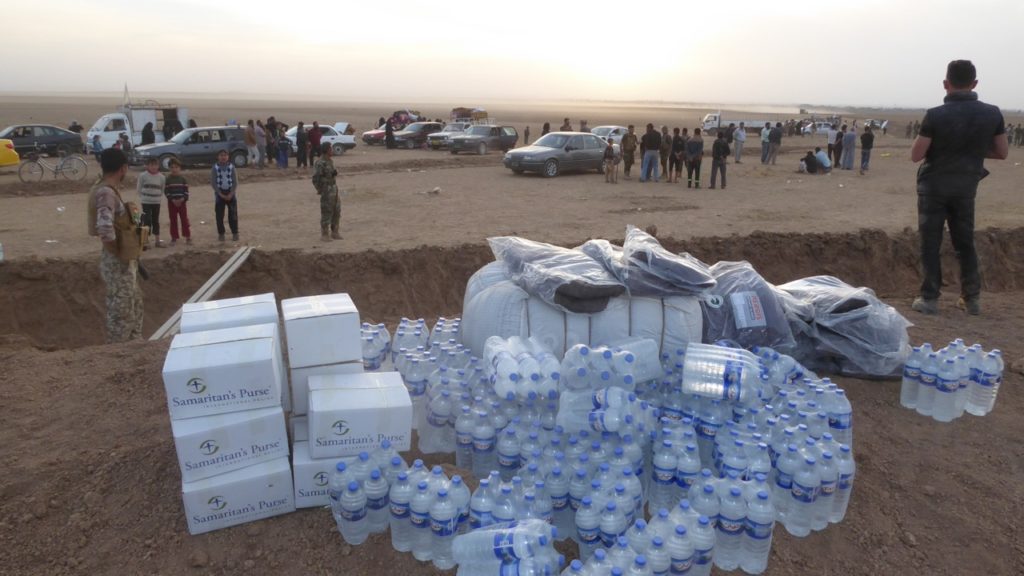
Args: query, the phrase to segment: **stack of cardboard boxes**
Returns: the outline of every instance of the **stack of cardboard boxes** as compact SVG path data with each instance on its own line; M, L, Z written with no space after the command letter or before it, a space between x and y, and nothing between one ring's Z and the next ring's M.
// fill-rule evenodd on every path
M184 332L174 337L162 371L173 433L182 475L182 493L190 534L201 533L295 510L284 409L281 404L284 371L279 334L277 309L273 294L184 306L181 325Z
M338 461L375 448L387 437L400 452L410 448L412 409L408 394L398 373L363 374L359 313L347 293L282 300L280 317L273 293L264 295L185 305L182 312L181 331L171 344L163 372L174 437L182 473L182 492L190 533L197 534L303 508L328 505L329 478ZM291 410L291 468L285 414ZM283 318L287 363L279 325Z

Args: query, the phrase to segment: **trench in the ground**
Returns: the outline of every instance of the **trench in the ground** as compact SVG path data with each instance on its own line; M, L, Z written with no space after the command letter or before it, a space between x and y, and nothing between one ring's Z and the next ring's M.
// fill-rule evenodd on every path
M466 280L493 257L485 242L451 247L423 246L411 249L341 253L319 253L290 250L255 252L220 291L218 298L272 292L280 298L335 292L350 292L364 320L393 323L403 316L428 317L460 314ZM778 283L818 274L834 275L853 285L871 287L882 297L910 297L920 283L917 235L910 230L891 235L874 229L842 234L779 234L755 233L745 236L700 238L681 241L665 237L660 241L671 251L687 251L706 262L747 259L768 281ZM71 348L103 343L105 295L96 260L24 260L11 261L0 265L0 343L11 340L46 349ZM145 296L145 335L153 332L228 259L228 252L192 252L144 261L151 278L143 283ZM985 291L1024 291L1024 229L978 231L976 237ZM948 293L956 292L958 266L955 255L948 243L943 249L943 264Z

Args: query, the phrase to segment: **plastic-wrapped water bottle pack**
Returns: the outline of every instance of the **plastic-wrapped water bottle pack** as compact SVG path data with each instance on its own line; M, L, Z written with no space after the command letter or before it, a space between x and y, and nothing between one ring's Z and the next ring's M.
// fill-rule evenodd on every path
M958 338L937 352L929 342L918 347L914 347L904 366L900 397L900 403L903 407L916 410L920 414L942 422L949 422L967 413L977 416L985 416L993 409L1003 377L1004 363L1000 349L985 352L979 343L968 347L963 340Z

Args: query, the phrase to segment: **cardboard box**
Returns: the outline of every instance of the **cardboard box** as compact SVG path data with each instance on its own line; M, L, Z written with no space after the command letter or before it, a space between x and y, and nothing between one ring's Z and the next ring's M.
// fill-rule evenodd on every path
M272 292L258 295L204 302L183 304L180 322L180 333L187 333L268 323L278 324L280 319L275 296Z
M409 450L411 442L412 404L406 388L398 372L386 372L344 375L314 376L310 378L310 408L308 416L310 451L311 458L335 458L358 455L360 451L371 451L386 437L399 452Z
M189 532L194 535L295 511L294 494L291 471L287 458L280 458L231 472L196 481L182 484L182 496Z
M287 348L291 368L331 365L362 360L360 322L358 311L347 293L287 299L282 301L281 306L287 340Z
M308 381L310 377L320 375L346 374L363 373L363 361L356 361L324 366L317 366L301 368L292 368L291 373L292 413L298 415L304 415L308 413L308 400L309 392Z
M288 369L283 357L283 345L281 341L281 331L278 322L268 323L178 334L172 342L171 348L193 346L265 337L275 338L275 350L280 368L281 376L281 404L285 412L289 412L291 408L291 394L288 382Z
M298 441L293 444L293 476L296 508L316 507L329 505L330 498L328 493L330 477L339 460L349 463L353 462L356 458L338 458L312 459L309 454L308 442Z
M190 346L172 344L163 367L163 376L169 411L172 420L197 417L237 411L281 406L281 371L276 339L269 336L255 336L246 340L198 342ZM180 335L174 339L179 344L178 338L186 335Z
M308 441L308 421L307 416L292 416L290 420L291 432L291 438L293 443Z
M288 444L283 411L280 407L274 407L179 420L172 420L171 424L183 482L190 482L240 469L255 464L288 456Z

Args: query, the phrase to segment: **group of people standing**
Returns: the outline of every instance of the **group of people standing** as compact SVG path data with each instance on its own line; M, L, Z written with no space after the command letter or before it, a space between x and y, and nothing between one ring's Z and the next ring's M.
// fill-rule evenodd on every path
M854 166L858 136L856 126L857 122L855 119L851 125L843 124L841 128L834 124L827 133L827 154L831 161L831 165L844 170L853 170ZM864 174L869 168L871 154L874 142L874 135L870 126L865 126L860 138L861 150L860 173Z
M287 169L292 146L286 135L289 128L287 124L277 121L274 116L270 116L265 123L260 120L248 120L243 136L248 152L248 163L260 169L275 161L278 169ZM299 146L296 156L298 166L306 166L307 154L311 164L313 155L308 151L306 146ZM303 128L303 122L298 122L296 137L308 141L308 137ZM317 130L317 139L319 144L319 130Z
M682 170L686 170L688 188L701 188L701 166L705 154L704 143L700 128L694 128L692 136L686 128L675 127L670 135L668 126L662 125L660 132L655 129L653 123L648 123L644 135L638 138L636 134L634 125L629 125L627 133L623 136L620 145L625 177L629 180L637 149L641 156L641 169L640 182L660 182L660 176L664 173L667 183L681 183ZM721 188L726 189L726 163L731 151L726 131L719 131L711 149L712 162L711 189L715 189L717 175L721 174Z

